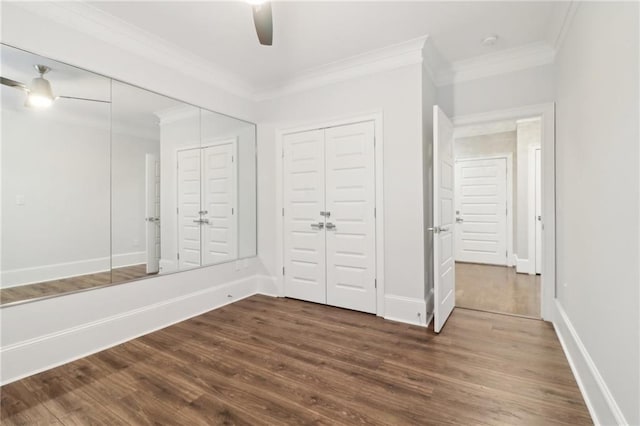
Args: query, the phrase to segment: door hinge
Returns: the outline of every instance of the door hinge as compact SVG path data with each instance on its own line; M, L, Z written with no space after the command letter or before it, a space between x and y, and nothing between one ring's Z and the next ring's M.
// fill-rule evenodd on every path
M282 272L283 277L285 274L285 268L283 265Z
M285 210L283 207L282 209L282 214L283 218L285 214Z
M505 257L509 258L508 257L508 251L505 252Z
M231 158L232 164L234 161L234 157L232 154Z
M281 154L281 158L284 158L284 148L282 148Z
M378 217L377 216L377 212L375 206L374 208L374 218Z
M180 257L180 255L178 252L177 254L177 258L179 261Z
M374 279L374 288L377 288L377 279Z
M177 215L179 213L179 209L177 206L176 211Z
M234 209L232 206L232 215L234 215Z

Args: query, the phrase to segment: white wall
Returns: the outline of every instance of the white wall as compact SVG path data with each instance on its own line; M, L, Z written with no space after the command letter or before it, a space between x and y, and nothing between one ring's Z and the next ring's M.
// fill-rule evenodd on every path
M257 257L239 265L224 264L178 274L162 276L111 287L14 306L1 307L1 381L7 382L33 372L65 362L213 308L226 301L251 294L259 288L255 276L264 272ZM87 35L79 31L28 13L13 4L4 2L2 6L2 41L59 60L108 75L213 110L219 111L255 122L255 113L253 103L193 79L163 65L132 54L120 46Z
M557 92L557 294L562 315L557 326L567 346L591 405L601 424L640 424L640 323L639 220L640 214L639 119L639 3L595 3L585 2L580 4L564 43L557 56L556 76Z
M551 102L555 100L553 65L545 65L519 71L468 81L460 82L438 88L438 102L446 113L452 117L507 109Z
M146 212L146 195L145 158L146 154L160 155L160 139L159 128L155 137L113 127L111 138L111 178L112 182L111 193L111 226L112 264L114 268L135 264L146 263L146 224L144 220Z
M110 266L110 240L109 107L103 104L86 105L89 119L77 120L66 115L64 104L60 103L48 111L34 111L22 108L18 111L3 105L2 148L3 152L2 175L2 243L3 247L2 270L2 288L82 274L108 270Z
M398 69L367 76L259 103L258 153L259 161L259 251L271 275L280 275L277 253L281 248L276 247L276 230L273 225L276 221L275 136L276 129L285 129L298 125L318 123L334 118L344 118L377 111L383 111L384 129L384 148L385 288L387 295L398 296L418 301L424 311L424 280L423 165L422 150L423 140L422 117L422 73L420 63ZM406 312L412 321L417 317L417 312ZM423 319L426 312L420 312Z

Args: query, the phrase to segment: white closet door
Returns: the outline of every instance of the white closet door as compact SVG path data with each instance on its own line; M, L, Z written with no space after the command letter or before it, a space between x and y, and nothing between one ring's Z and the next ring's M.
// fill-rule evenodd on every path
M326 157L326 226L327 286L327 304L372 313L376 313L375 237L375 167L374 122L361 123L330 128L325 131Z
M145 159L145 169L146 180L145 184L146 198L145 206L146 236L146 273L155 273L159 271L160 249L160 168L158 156L153 154L146 154Z
M178 263L179 269L186 269L201 266L201 227L200 223L201 181L201 162L200 149L194 149L178 151L177 159L178 177L177 187L178 191Z
M202 243L202 265L209 265L237 259L237 196L236 161L236 145L235 140L230 140L229 143L218 144L214 146L207 147L202 150L202 204L203 208Z
M284 284L285 296L320 303L326 303L325 241L324 220L320 213L324 210L325 183L324 168L324 130L315 130L307 132L285 135L283 139L284 215Z
M506 158L496 158L494 159L472 159L456 161L456 189L455 193L457 218L456 231L456 261L498 265L507 265L507 197Z
M541 149L536 149L535 152L535 225L535 274L542 274L542 258L543 260L542 251L542 181L541 174L542 176L541 159Z

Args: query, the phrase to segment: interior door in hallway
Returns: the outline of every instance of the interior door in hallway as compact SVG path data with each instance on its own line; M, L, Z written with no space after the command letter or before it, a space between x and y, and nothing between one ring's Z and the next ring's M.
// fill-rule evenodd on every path
M507 205L506 158L492 158L490 159L471 159L457 160L455 164L455 176L456 182L455 189L456 231L456 261L498 265L507 265Z
M370 313L376 313L375 230L375 157L374 122L365 122L329 128L325 132L326 172L326 254L327 280L327 304Z
M202 212L203 222L201 228L202 246L202 265L209 265L224 262L237 258L237 200L236 143L234 139L226 142L203 148L202 153Z
M433 218L434 224L431 230L434 234L433 241L434 289L434 332L439 333L453 310L455 306L455 278L453 224L454 220L454 167L453 144L453 126L450 120L438 106L434 106L433 171L434 175L433 198Z
M321 212L325 212L325 169L324 146L324 129L285 135L283 139L283 180L284 208L283 212L284 234L284 286L285 296L319 303L326 303L326 287L325 220Z

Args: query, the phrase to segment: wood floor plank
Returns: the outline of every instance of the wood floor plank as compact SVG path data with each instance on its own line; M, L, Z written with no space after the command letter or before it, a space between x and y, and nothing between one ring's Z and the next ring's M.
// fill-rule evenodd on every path
M460 309L456 309L441 334L436 335L430 329L387 321L371 315L288 299L253 296L77 361L0 388L2 395L2 424L143 424L218 424L259 425L292 424L344 425L361 424L395 425L408 424L523 424L527 425L592 424L589 415L552 327L541 321Z

